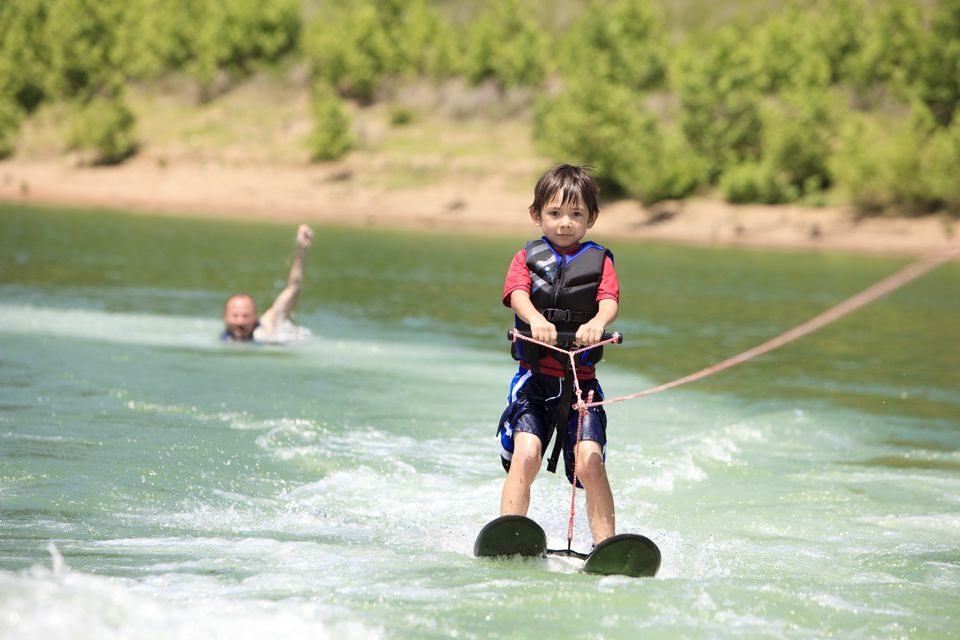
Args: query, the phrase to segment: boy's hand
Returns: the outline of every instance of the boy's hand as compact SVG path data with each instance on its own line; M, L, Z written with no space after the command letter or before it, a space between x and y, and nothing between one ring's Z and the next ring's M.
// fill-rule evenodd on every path
M577 330L575 340L577 345L584 346L595 344L601 342L605 327L590 321L580 326Z
M552 345L556 344L557 336L557 331L555 325L546 320L541 314L536 314L540 317L531 317L529 323L530 327L531 337L542 342Z

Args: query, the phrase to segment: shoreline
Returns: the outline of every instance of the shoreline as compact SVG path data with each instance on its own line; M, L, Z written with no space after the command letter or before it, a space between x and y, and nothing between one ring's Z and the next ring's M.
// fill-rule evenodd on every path
M0 161L0 202L107 209L134 214L146 213L186 217L458 231L472 233L526 233L533 226L526 213L530 195L509 185L520 183L515 172L475 172L420 186L391 188L375 182L376 166L242 163L179 159L171 164L140 156L122 165L79 169L65 159ZM917 256L935 252L953 239L956 220L934 215L917 218L858 217L851 208L826 207L735 205L707 199L662 202L648 210L633 200L601 201L601 214L593 232L600 236L631 240L707 246L734 246L816 252L822 251Z

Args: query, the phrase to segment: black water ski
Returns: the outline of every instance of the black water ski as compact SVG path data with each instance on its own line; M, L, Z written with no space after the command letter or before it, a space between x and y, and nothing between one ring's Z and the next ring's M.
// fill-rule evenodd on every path
M583 568L583 572L607 575L624 575L634 577L652 577L656 575L661 562L661 554L659 549L649 538L636 534L620 534L609 538L597 545L587 558Z
M509 556L513 555L530 556L543 556L546 549L546 537L542 528L534 521L524 516L516 515L508 515L497 518L485 525L479 533L474 546L474 554L479 557Z

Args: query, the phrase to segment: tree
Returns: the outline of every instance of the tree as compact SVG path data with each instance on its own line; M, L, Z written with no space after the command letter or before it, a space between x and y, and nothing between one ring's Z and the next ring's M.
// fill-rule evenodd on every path
M619 0L613 3L593 1L565 31L557 46L561 74L567 77L579 75L622 85L638 91L646 91L661 88L665 82L667 49L662 18L651 8L648 0Z
M473 84L491 79L504 88L524 86L537 87L546 77L548 36L525 5L516 0L492 0L485 4L485 11L468 23L463 37L466 43L464 58L464 66L467 77Z

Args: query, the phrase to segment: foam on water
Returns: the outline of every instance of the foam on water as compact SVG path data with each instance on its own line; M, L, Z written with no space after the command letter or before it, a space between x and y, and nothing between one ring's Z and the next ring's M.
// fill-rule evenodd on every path
M902 430L877 417L823 404L796 407L686 389L609 407L608 467L616 499L618 530L643 533L660 545L664 560L657 581L582 576L572 561L483 561L472 558L473 536L497 512L503 477L494 430L513 368L506 356L439 340L316 334L288 347L225 345L216 340L219 322L191 318L48 309L0 304L0 338L27 373L4 392L0 444L8 453L0 479L0 506L15 518L2 529L33 567L0 571L0 629L9 638L84 637L429 637L510 635L539 611L538 635L635 637L639 634L726 637L908 634L917 625L943 629L944 590L960 587L960 566L956 561L960 483L950 471L957 452L917 450L905 458L886 443ZM533 490L530 515L544 526L551 548L565 548L571 488L562 478L542 472ZM606 365L602 382L609 397L647 387L650 380ZM573 548L590 547L583 492L578 492ZM35 540L52 540L66 559L40 562ZM32 401L36 396L57 397L55 411ZM232 378L238 368L256 371L256 379ZM118 359L128 364L124 378L113 373Z
M267 637L353 638L374 639L385 637L383 629L373 627L337 608L306 600L273 601L261 599L252 602L225 593L213 598L207 589L194 594L187 584L162 585L90 575L70 570L54 548L53 569L37 566L18 573L0 571L0 637L24 640L88 638L174 638L189 640L216 637L258 640Z

